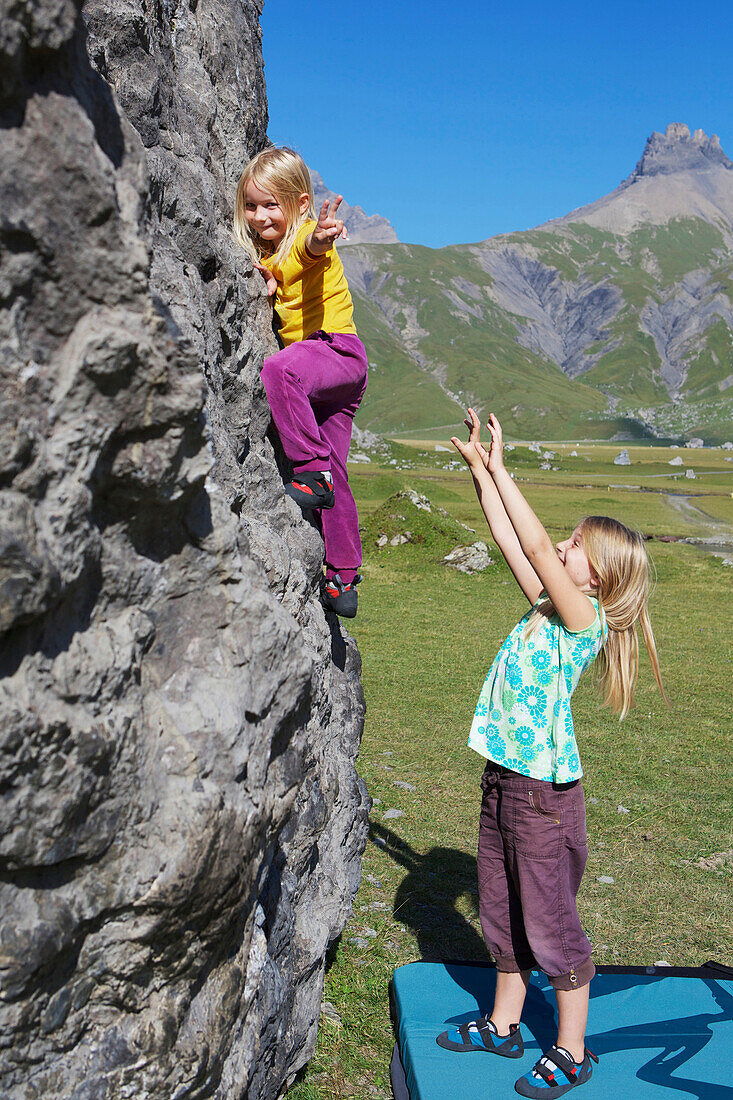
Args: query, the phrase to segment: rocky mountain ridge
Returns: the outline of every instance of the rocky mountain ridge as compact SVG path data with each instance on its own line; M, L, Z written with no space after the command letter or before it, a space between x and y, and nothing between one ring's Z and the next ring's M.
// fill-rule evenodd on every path
M643 176L678 173L682 168L695 170L716 164L733 170L733 163L722 150L718 136L714 134L709 138L702 129L697 129L691 134L688 125L672 123L666 129L664 135L656 131L648 138L644 152L627 182L631 182Z
M360 205L351 205L344 200L339 207L339 216L343 219L348 231L350 243L396 243L398 238L393 226L386 218L378 214L368 216ZM314 192L316 211L326 199L331 200L336 197L337 193L328 189L319 173L310 168Z
M344 247L344 261L357 298L357 323L377 346L377 369L360 417L362 426L391 431L437 426L456 418L467 399L480 406L500 400L509 423L524 434L536 434L538 418L559 438L577 434L726 437L733 378L733 166L715 138L673 123L664 134L652 134L635 169L618 188L596 202L529 231L501 235L479 243L433 250L410 245ZM386 392L401 377L410 377L419 400L387 403Z

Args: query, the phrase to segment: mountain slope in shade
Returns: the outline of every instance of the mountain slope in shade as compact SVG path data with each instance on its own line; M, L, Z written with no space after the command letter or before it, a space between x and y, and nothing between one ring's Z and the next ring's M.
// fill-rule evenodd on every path
M651 136L636 169L617 189L595 203L532 230L503 235L478 243L435 250L411 245L351 245L341 249L356 302L358 326L380 345L360 423L378 430L414 430L445 425L447 408L458 418L466 401L502 412L512 429L526 435L608 437L620 433L677 437L697 435L712 441L729 437L733 405L733 165L715 139L677 124ZM404 375L407 360L411 371L427 380L411 398L389 400L389 386Z

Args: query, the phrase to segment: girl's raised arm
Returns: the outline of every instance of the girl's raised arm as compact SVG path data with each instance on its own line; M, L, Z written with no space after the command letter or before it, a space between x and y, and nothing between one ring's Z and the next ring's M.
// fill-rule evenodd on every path
M519 585L532 606L540 596L543 586L523 551L516 533L511 523L498 491L488 471L489 455L480 441L480 421L474 410L470 407L465 422L469 430L469 441L464 443L454 436L451 441L469 467L473 478L477 496L494 539Z
M586 594L578 588L567 572L542 524L504 466L502 429L496 417L490 413L488 424L492 439L487 465L488 470L522 550L567 629L571 631L580 631L590 626L597 612Z
M337 239L348 236L344 221L336 216L339 207L344 198L338 194L330 204L328 199L324 200L318 218L316 226L305 242L307 251L314 256L322 256L331 249Z

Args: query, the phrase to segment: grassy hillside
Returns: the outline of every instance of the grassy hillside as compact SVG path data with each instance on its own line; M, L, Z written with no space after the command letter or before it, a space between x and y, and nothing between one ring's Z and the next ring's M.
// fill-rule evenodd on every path
M400 432L418 428L440 426L462 419L459 405L446 395L436 380L428 373L422 370L401 344L395 333L377 309L370 301L355 294L355 316L358 330L368 350L369 358L369 380L367 396L360 411L358 421L360 427L379 432L387 430Z
M342 249L347 272L359 270L352 282L357 322L375 366L359 423L386 434L436 428L451 421L464 403L500 410L510 430L525 436L610 438L620 432L682 438L699 434L712 443L727 440L733 407L733 263L722 229L695 217L641 228L623 237L578 222L503 236L475 245L461 245L435 250L413 245L356 245Z

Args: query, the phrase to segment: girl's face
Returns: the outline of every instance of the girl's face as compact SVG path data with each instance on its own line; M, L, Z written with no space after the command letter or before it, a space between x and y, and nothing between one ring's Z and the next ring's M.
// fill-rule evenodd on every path
M250 179L245 186L245 217L250 228L263 240L277 247L284 237L288 227L286 217L276 197L270 193L260 188Z
M276 247L282 242L288 228L288 219L277 198L271 193L260 188L250 179L245 186L245 215L248 225L261 239ZM304 193L298 198L302 214L308 210L309 198L308 193Z
M568 538L556 544L557 553L571 579L581 591L587 592L592 591L598 586L598 578L590 564L582 545L582 529L579 524Z

